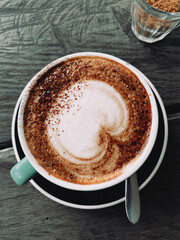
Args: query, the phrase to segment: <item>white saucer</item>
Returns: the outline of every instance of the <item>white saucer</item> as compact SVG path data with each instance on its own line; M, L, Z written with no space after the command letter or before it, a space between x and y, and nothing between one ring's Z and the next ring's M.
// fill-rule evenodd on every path
M66 189L58 186L48 181L38 174L34 179L30 181L33 186L42 193L49 198L59 203L70 207L84 209L97 209L109 207L120 203L125 200L124 193L124 182L112 187L106 189L95 191L83 192L85 191L75 191ZM138 170L137 175L138 173L139 190L143 189L151 180L156 173L163 159L166 150L168 137L168 125L166 112L161 98L159 94L151 82L140 72L145 79L151 88L155 96L157 102L159 113L159 127L157 139L152 152L142 167ZM15 154L17 161L20 161L24 156L21 146L19 142L17 131L17 115L20 102L23 94L21 94L16 104L13 116L12 123L12 142Z

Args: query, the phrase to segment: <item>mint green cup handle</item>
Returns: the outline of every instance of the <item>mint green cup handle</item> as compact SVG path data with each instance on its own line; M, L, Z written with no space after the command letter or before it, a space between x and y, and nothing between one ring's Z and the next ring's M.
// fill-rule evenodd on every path
M27 158L28 157L25 157L20 161L11 169L10 174L15 183L20 186L27 182L34 177L37 172L33 166L32 166Z

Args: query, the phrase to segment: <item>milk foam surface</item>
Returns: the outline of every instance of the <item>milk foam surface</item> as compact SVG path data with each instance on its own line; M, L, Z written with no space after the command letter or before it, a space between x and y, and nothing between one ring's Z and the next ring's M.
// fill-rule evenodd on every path
M57 102L51 107L55 109L61 105L61 110L56 115L52 114L49 114L48 123L48 134L51 142L54 147L61 156L68 161L77 164L90 164L101 160L106 151L108 144L108 135L114 136L114 135L118 135L123 132L126 128L128 120L128 111L125 102L118 92L112 87L106 83L98 81L90 80L85 82L73 84L70 89L69 89L60 94ZM101 140L101 134L107 135L106 139Z
M101 183L115 178L123 173L124 167L139 156L146 144L151 127L152 114L149 97L144 87L139 80L136 75L124 66L111 60L99 57L76 57L58 64L40 76L30 92L24 111L24 130L26 141L31 152L39 164L50 174L59 179L78 184L88 184Z

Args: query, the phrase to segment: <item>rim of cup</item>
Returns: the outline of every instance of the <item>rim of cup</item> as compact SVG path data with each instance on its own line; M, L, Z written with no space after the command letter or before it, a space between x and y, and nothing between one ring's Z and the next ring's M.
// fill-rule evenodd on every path
M22 93L22 98L19 109L18 118L18 132L20 143L25 154L31 164L36 170L40 174L45 178L51 182L59 186L69 189L73 190L86 191L99 190L110 187L119 183L123 181L137 171L141 167L148 157L154 145L156 139L158 128L158 111L155 98L153 93L151 89L145 79L135 67L121 59L108 54L96 52L81 52L72 54L59 58L47 65L36 74L28 83L25 87ZM29 95L29 93L39 77L45 73L50 69L55 66L61 62L76 57L80 56L94 56L101 57L112 60L121 64L133 72L138 78L145 88L148 94L150 100L152 115L152 120L150 134L147 142L141 154L136 158L126 165L123 169L123 173L117 177L111 180L100 183L94 184L83 185L69 182L64 180L59 179L51 175L42 167L38 164L27 145L26 140L24 134L23 124L23 120L24 108Z

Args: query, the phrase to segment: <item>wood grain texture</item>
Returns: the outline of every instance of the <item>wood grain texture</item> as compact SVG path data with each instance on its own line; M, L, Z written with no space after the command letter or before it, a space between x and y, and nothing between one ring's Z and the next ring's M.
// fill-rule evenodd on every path
M179 172L180 170L179 151L174 151L180 146L180 120L174 120L169 122L169 127L170 131L169 142L166 156L159 170L151 182L140 192L142 209L141 217L139 223L135 226L130 224L127 219L125 214L124 203L106 209L96 210L82 210L66 207L55 202L49 199L36 190L30 183L20 187L15 185L9 175L9 171L16 161L14 155L12 148L0 152L0 180L1 184L0 207L0 239L6 240L13 239L31 240L42 239L87 240L97 240L101 239L114 240L119 239L126 240L131 239L150 240L154 239L165 240L175 239L176 240L180 238L180 213L179 209L180 201L180 177Z
M154 44L146 44L137 40L131 30L130 1L120 0L75 0L60 1L54 0L49 1L21 0L12 1L8 0L1 0L0 5L0 88L0 117L1 121L0 132L0 142L5 142L10 140L10 129L13 110L16 102L22 90L30 79L44 66L54 60L66 54L82 51L94 51L103 52L117 56L132 64L141 70L153 82L163 99L165 105L170 105L180 103L180 45L179 41L180 37L180 28L174 31L162 41Z
M0 147L5 148L11 146L11 138L10 133L12 114L17 100L21 92L30 79L43 67L50 62L67 54L83 51L95 51L107 53L121 58L139 68L153 83L162 97L169 114L169 143L165 158L158 172L151 182L141 192L142 213L139 223L135 226L130 224L126 217L123 203L110 208L90 211L69 208L52 201L40 193L29 183L21 187L15 185L9 175L9 171L16 161L12 148L5 149L0 151L0 239L7 240L15 239L19 240L53 239L72 240L97 240L101 239L108 240L150 240L154 239L163 240L180 240L180 213L179 209L180 203L180 161L180 74L180 28L175 30L162 41L152 44L143 43L136 39L131 30L130 0L45 0L41 1L33 0L0 0L0 7L0 138Z

